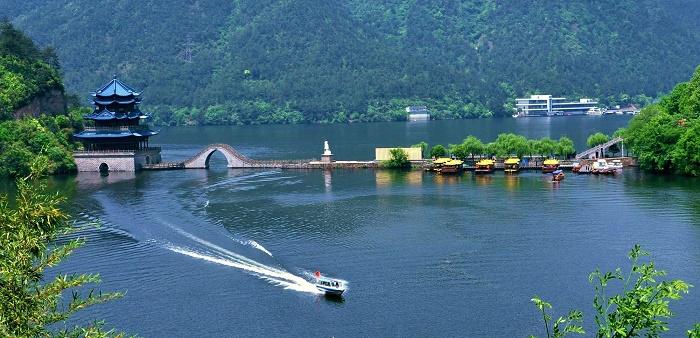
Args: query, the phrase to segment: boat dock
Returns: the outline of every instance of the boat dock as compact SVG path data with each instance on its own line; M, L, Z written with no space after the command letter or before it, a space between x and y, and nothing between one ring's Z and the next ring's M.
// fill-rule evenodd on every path
M322 159L294 160L257 160L246 157L227 144L211 144L192 157L184 161L176 162L164 162L141 165L141 170L173 170L196 169L205 169L209 167L209 160L214 152L221 152L226 158L228 168L288 169L374 169L379 168L379 161L351 161L333 160L331 156L324 155ZM520 170L542 170L544 158L538 157L522 160L519 167ZM578 158L577 160L560 160L559 168L565 170L571 170L576 162L585 165L592 163L595 159ZM412 168L417 169L429 169L432 165L432 160L427 160L412 161ZM467 171L474 171L476 162L483 158L475 158L464 162L463 169ZM629 157L614 158L620 159L625 166L636 166L636 159ZM495 160L494 170L504 171L504 159ZM583 154L591 154L590 149ZM609 145L605 143L604 147ZM618 142L621 140L613 140Z

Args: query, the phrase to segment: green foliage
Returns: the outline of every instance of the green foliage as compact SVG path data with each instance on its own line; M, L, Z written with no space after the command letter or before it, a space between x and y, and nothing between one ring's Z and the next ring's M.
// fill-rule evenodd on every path
M687 334L688 338L700 338L700 323L696 323L692 329L687 331Z
M30 171L30 164L35 157L46 161L45 170L49 173L65 173L75 171L76 167L71 153L77 146L72 140L72 134L80 129L82 119L80 115L83 110L76 110L67 116L43 116L38 119L30 118L0 122L0 176L19 177L28 175Z
M587 146L591 148L601 144L603 144L609 141L610 140L609 136L604 134L600 132L598 132L588 136L587 141Z
M445 157L447 155L447 151L443 145L438 144L438 145L433 146L430 151L430 157L433 158Z
M502 158L513 156L522 157L526 155L533 155L550 156L555 155L566 158L575 153L574 145L572 140L566 137L562 137L557 141L551 139L547 137L537 140L529 140L523 136L510 133L504 133L498 135L497 139L493 142L485 144L477 138L471 135L464 139L461 144L451 144L448 151L454 156L461 159L465 159L469 157L474 158L474 156L496 156Z
M7 196L0 196L0 248L0 284L0 335L6 337L27 337L52 336L49 326L66 320L74 313L87 307L121 297L121 293L96 293L90 290L86 295L74 290L101 281L98 274L60 274L51 281L44 281L44 270L55 266L84 244L84 240L79 238L70 240L65 244L57 244L56 240L61 236L73 233L79 229L73 226L68 217L59 207L65 200L59 196L46 194L44 185L36 179L48 165L46 157L36 157L31 163L30 175L24 178L17 179L17 195L11 208ZM89 332L101 332L98 326L61 331L57 335L70 337L87 336ZM66 300L62 294L68 290L73 290L71 296ZM107 332L102 336L115 335Z
M626 144L637 157L641 168L651 171L660 172L677 172L682 174L696 176L700 174L700 158L697 153L700 148L700 138L696 135L700 129L700 67L688 82L678 84L670 93L662 98L659 103L647 107L631 120L624 133Z
M58 63L53 49L49 48L42 51L29 38L7 21L0 21L0 121L10 119L14 111L26 104L35 97L53 89L63 92L63 85L57 69Z
M412 147L416 147L421 148L421 152L422 156L430 155L427 153L428 149L428 143L424 141L422 141L418 143L411 146Z
M381 165L382 168L395 169L403 169L410 168L411 164L408 159L408 155L403 149L398 148L394 149L390 149L391 158L388 160L382 162Z
M469 154L466 150L464 146L461 144L449 144L448 146L448 150L451 155L457 158L462 159L466 158Z
M557 142L548 137L543 137L534 144L535 148L534 153L545 156L552 156L557 150L558 146Z
M565 158L576 153L576 152L573 141L570 138L562 136L558 141L555 153L557 155Z
M521 157L528 152L527 143L527 139L523 136L510 133L505 134L499 134L497 138L494 143L494 147L495 155L501 157L516 156Z
M659 333L669 330L665 320L673 315L669 307L669 301L681 299L681 294L689 292L690 285L681 280L669 280L657 281L661 277L667 276L665 271L656 269L653 261L641 264L640 259L650 255L639 246L635 245L628 256L632 264L630 271L626 275L619 269L604 273L596 269L589 277L589 281L594 284L595 291L594 306L596 310L595 321L598 327L597 337L625 337L638 336L657 337ZM621 293L609 297L606 293L609 284L615 280L623 284Z
M463 148L466 153L471 155L472 157L476 154L481 154L483 153L485 149L485 145L479 139L471 135L469 136L463 140L462 145Z
M670 301L680 299L682 294L687 293L692 286L681 280L665 280L666 272L662 270L657 270L653 261L641 262L643 258L649 256L649 252L644 251L638 244L633 247L628 256L632 265L630 271L625 274L621 269L604 273L597 269L589 275L589 282L594 285L595 293L593 304L596 311L595 320L597 328L596 337L605 338L616 338L641 336L650 337L658 337L660 333L668 331L666 319L673 315L669 307ZM532 300L542 313L545 328L548 337L559 337L571 332L583 333L583 329L577 325L570 325L571 322L581 323L583 314L579 311L571 311L567 317L559 317L552 327L552 334L550 334L549 325L551 318L545 311L552 306L535 296ZM609 288L612 282L618 282L622 284L620 293L608 296ZM689 337L696 337L700 332L700 324L696 324L693 329L687 331ZM557 328L557 323L566 324L563 330ZM570 326L574 329L567 331ZM620 289L614 286L613 290Z
M700 62L700 38L692 8L697 10L700 4L688 0L683 5L661 0L603 0L595 2L557 1L500 2L492 0L428 1L401 0L295 1L270 0L149 2L140 5L141 11L112 0L93 6L88 0L77 0L70 3L34 0L7 0L0 2L0 11L39 41L51 41L57 48L70 89L81 94L94 90L115 72L138 88L148 88L148 104L159 106L157 120L164 124L235 124L239 123L381 121L406 119L405 106L414 104L427 105L434 119L503 116L512 114L513 97L537 92L596 97L612 104L647 103L650 97L667 90ZM231 106L225 114L179 119L174 116L176 110L193 108L204 112L217 105ZM257 120L264 112L254 110L247 116L248 103L258 101L269 103L272 111L299 112L303 118L281 114ZM83 41L95 41L88 48Z
M540 299L539 297L535 296L531 300L542 314L542 318L544 323L546 333L548 338L557 338L564 337L571 333L584 334L586 333L580 324L583 319L583 312L576 310L572 310L564 317L558 317L557 320L551 323L551 331L550 328L550 323L552 319L551 315L546 311L552 308L551 304Z

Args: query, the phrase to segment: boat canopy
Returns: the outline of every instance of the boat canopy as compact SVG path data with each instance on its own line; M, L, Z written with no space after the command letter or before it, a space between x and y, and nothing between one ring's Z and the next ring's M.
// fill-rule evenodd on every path
M543 162L544 165L559 165L559 161L555 159L548 159Z
M442 157L444 158L438 158L432 162L434 163L432 164L443 164L447 162L452 161L452 159L450 158L446 158Z
M463 164L463 161L459 160L453 160L443 163L443 165L448 166L458 166Z
M505 163L503 164L519 164L520 160L519 158L509 158L503 162Z
M496 164L494 163L496 162L490 159L482 159L475 164L481 166L487 166Z

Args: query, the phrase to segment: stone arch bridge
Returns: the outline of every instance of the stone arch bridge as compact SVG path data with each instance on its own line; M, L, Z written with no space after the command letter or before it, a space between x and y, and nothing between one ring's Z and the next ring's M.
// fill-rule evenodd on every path
M209 161L212 155L217 151L222 153L226 159L228 168L304 168L311 160L290 161L292 160L256 160L248 158L240 153L228 144L210 144L193 157L183 162L178 164L181 168L188 169L205 169L209 167Z

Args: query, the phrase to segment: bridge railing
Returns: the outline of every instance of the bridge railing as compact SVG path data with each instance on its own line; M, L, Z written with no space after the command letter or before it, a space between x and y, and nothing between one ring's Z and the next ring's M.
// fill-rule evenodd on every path
M613 145L624 141L625 140L621 137L617 137L603 144L601 144L586 150L576 155L575 159L580 159L585 157L600 150L608 148Z

